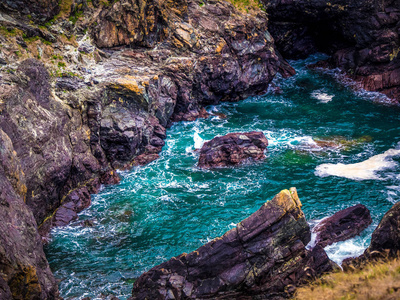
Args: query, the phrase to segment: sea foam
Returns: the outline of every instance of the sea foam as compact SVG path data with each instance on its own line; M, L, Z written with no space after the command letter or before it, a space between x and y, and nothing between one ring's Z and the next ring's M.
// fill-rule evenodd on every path
M345 164L341 163L335 164L330 163L322 164L316 167L315 174L320 177L333 176L343 177L355 180L379 180L384 179L378 175L377 172L387 169L392 169L398 165L392 158L392 157L400 155L400 149L389 149L383 153L373 156L366 160L358 163L350 164Z

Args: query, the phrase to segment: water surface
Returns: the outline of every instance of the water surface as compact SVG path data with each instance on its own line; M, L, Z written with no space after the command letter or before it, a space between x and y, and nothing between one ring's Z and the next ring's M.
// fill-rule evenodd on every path
M288 80L277 78L273 83L281 89L281 94L273 92L236 103L228 103L208 108L209 112L226 114L226 119L216 116L191 122L180 122L168 129L168 136L160 159L144 167L138 167L129 172L121 172L122 182L118 185L105 187L99 194L92 196L93 205L80 214L80 220L93 220L94 227L70 226L52 230L52 242L45 248L52 270L60 282L61 295L67 299L78 299L87 296L97 299L112 294L125 299L130 295L134 280L143 272L180 253L194 250L209 240L222 234L255 211L267 200L283 189L296 186L308 221L313 224L341 209L360 203L366 205L371 211L374 223L359 237L328 247L330 257L339 262L345 257L360 254L368 244L372 232L383 215L400 198L398 154L400 135L400 109L370 102L377 94L357 92L337 81L335 71L307 70L306 65L322 58L315 55L307 60L292 62L298 73ZM206 140L231 132L264 131L270 144L264 161L233 168L200 171L196 166L198 154L195 150ZM379 154L372 160L378 164L374 171L360 168L361 176L351 176L348 165L333 177L329 171L338 166L363 162ZM381 155L393 148L389 155Z

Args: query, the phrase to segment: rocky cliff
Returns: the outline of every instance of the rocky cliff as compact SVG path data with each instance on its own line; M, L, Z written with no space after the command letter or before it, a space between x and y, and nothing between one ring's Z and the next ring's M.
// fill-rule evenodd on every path
M101 184L119 182L115 170L149 162L157 158L164 144L167 126L175 121L196 119L207 115L204 106L222 101L236 101L265 91L278 70L286 76L294 71L275 51L273 39L267 30L267 16L259 8L243 15L231 3L220 1L129 1L2 1L0 9L0 128L6 142L8 154L3 158L5 185L0 199L8 208L3 211L1 238L7 245L0 253L1 286L7 295L20 291L19 300L31 297L52 299L57 297L57 287L44 257L37 229L44 238L52 226L63 226L77 218L77 213L90 204L90 194L96 192ZM23 249L31 249L26 254Z
M350 77L360 82L366 90L383 92L392 99L392 103L398 104L400 97L400 59L399 52L400 44L399 40L400 28L400 4L399 0L379 1L375 0L349 1L337 0L333 1L315 0L310 1L280 0L263 0L270 18L270 31L276 40L277 46L285 58L296 58L305 57L312 53L319 51L328 53L333 56L329 61L329 67L339 67Z
M336 264L329 260L324 250L320 246L316 246L311 252L304 247L310 242L311 233L301 208L301 203L297 195L296 188L288 190L283 190L271 200L266 202L260 209L222 236L213 240L191 253L179 255L141 275L135 283L133 290L133 299L270 299L289 296L296 285L323 273L334 270Z

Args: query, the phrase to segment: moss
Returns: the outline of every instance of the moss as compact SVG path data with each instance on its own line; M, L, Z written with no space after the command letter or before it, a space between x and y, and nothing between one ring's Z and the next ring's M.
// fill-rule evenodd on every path
M66 66L67 65L63 62L58 62L58 67L61 68L65 68Z

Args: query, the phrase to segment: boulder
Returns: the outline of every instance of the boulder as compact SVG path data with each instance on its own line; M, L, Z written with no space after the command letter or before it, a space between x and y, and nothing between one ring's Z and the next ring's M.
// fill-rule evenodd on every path
M313 230L316 235L316 244L325 247L337 242L346 240L360 234L365 229L372 223L372 221L369 210L363 204L359 204L342 210L329 217L322 220Z
M133 299L270 299L274 297L288 296L292 292L294 286L322 273L333 270L335 264L329 260L324 250L319 245L309 252L305 247L310 240L311 235L309 226L301 209L301 203L294 187L289 190L283 190L270 201L266 202L259 210L220 237L213 240L194 251L188 254L184 253L164 263L153 268L139 277L133 286Z
M198 165L201 168L225 167L238 165L249 159L258 160L265 158L264 151L268 145L268 141L263 133L252 131L254 132L242 133L230 133L224 136L214 138L203 145L200 151L200 155Z

